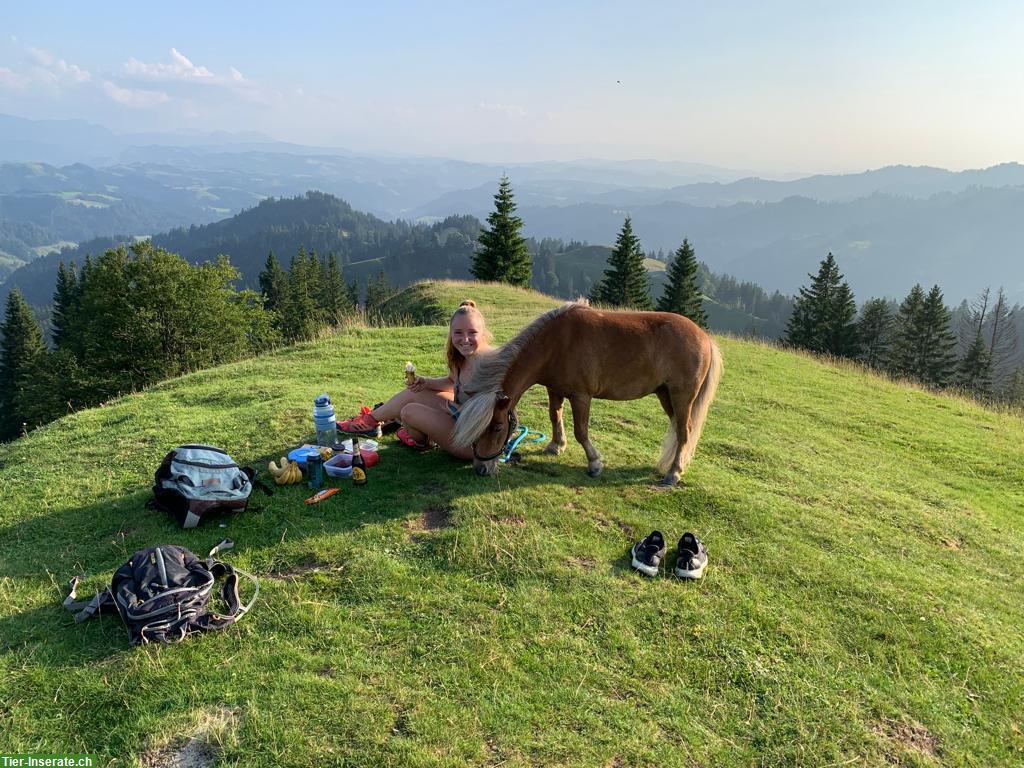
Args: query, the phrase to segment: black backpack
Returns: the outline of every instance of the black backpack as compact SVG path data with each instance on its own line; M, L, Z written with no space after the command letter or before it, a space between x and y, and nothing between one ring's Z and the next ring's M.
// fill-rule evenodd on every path
M230 539L225 539L212 550L206 560L201 560L185 547L165 545L139 550L114 573L110 586L89 601L75 601L78 577L71 580L71 592L64 602L65 609L76 613L75 621L80 622L99 614L117 612L127 627L131 646L154 642L167 643L180 640L191 634L224 628L233 624L252 608L260 591L256 578L214 558L218 552L234 545ZM255 592L247 605L241 605L238 588L238 573L253 581ZM223 577L219 595L227 607L227 613L211 612L209 604L217 581Z
M217 511L242 511L246 509L254 486L272 496L272 491L256 479L257 472L249 467L241 467L224 451L211 445L182 445L166 455L155 473L152 498L146 506L170 512L184 529L195 528L204 515Z

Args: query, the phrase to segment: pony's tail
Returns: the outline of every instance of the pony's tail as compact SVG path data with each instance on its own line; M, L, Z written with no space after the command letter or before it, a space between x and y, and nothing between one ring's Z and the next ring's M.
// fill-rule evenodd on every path
M720 351L714 341L710 340L711 359L708 371L700 388L691 410L691 428L681 456L681 472L685 472L694 455L712 401L715 395L723 370L723 364ZM676 435L676 419L686 417L679 409L675 409L662 445L661 453L656 470L661 473L667 473L674 462L678 449L678 443Z

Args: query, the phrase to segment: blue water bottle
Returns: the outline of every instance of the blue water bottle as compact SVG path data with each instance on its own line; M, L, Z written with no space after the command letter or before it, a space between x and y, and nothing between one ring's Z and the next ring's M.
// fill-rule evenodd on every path
M328 394L321 394L314 401L313 417L315 425L317 445L330 447L337 441L337 429L334 409Z

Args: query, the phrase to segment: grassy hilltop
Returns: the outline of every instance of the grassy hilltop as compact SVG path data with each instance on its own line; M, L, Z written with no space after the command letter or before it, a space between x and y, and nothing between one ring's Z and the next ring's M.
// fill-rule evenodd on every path
M411 358L424 373L442 372L442 326L347 330L330 338L172 381L61 420L0 449L0 752L90 752L115 765L157 765L178 753L223 765L576 765L580 766L747 765L1014 765L1024 760L1024 426L1020 419L754 343L721 338L726 370L695 460L679 489L656 492L653 465L667 424L654 397L630 403L595 402L591 430L607 466L602 478L590 479L577 443L556 459L527 448L524 463L486 479L437 451L419 456L387 440L368 484L307 508L300 486L254 497L251 511L183 533L169 518L144 509L154 469L168 448L205 440L258 467L309 435L312 398L326 390L344 413L401 387L403 361ZM225 558L262 578L259 604L236 628L173 646L128 650L124 629L114 616L76 625L60 605L70 576L85 573L85 593L101 588L131 551L159 543L181 543L203 554L225 534L237 542ZM555 301L535 293L470 284L430 284L409 289L400 312L412 317L425 303L449 311L464 297L477 299L501 342ZM673 542L687 529L703 537L712 558L704 581L645 580L630 571L627 548L655 527ZM523 399L522 422L548 432L544 390L534 388Z

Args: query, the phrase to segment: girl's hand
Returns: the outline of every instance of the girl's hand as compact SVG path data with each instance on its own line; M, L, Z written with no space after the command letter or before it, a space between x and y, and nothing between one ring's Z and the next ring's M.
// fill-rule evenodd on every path
M418 392L422 391L425 387L425 379L421 376L417 376L411 383L407 384L407 388L414 392Z

